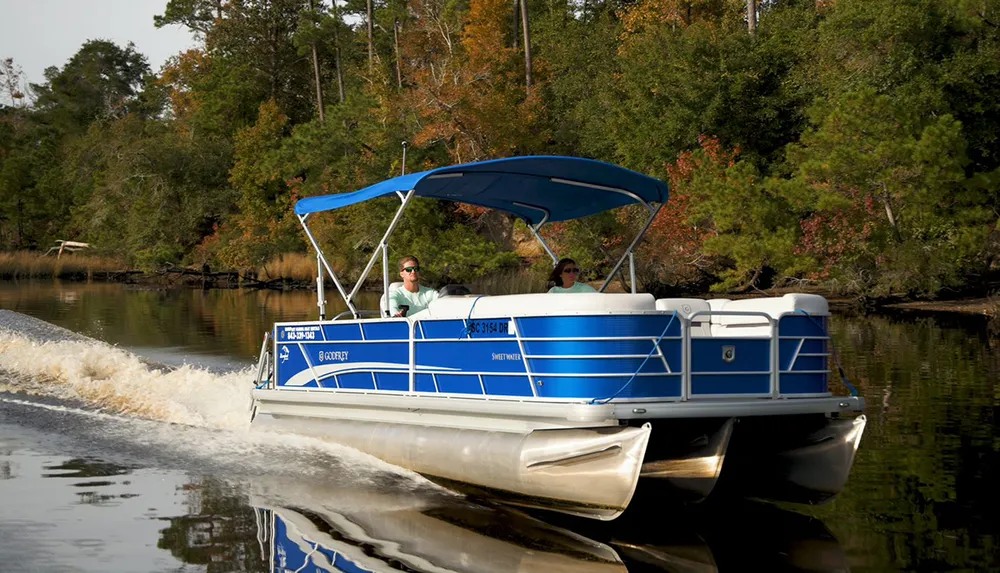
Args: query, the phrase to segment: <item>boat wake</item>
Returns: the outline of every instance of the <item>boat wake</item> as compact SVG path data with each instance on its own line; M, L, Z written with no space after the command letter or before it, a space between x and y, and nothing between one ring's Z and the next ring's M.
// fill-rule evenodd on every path
M37 432L49 443L69 440L65 448L77 449L84 444L89 453L132 466L137 459L141 464L213 473L237 479L262 475L328 476L335 470L340 478L359 485L366 483L411 482L413 486L442 489L414 473L350 448L313 438L290 434L250 432L250 418L252 367L216 374L191 364L175 367L151 363L129 352L22 314L0 309L0 424L16 424L18 433Z
M124 350L24 315L9 311L0 311L0 391L36 395L85 404L100 411L165 422L218 429L240 430L249 427L249 418L251 373L249 368L218 375L190 365L175 367L151 364Z

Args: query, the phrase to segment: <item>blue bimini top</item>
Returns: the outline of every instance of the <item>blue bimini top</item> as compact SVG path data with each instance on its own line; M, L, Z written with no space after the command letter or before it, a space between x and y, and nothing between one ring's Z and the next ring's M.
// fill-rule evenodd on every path
M450 166L396 177L354 192L304 198L295 203L295 214L302 215L333 210L394 193L414 190L416 196L465 203L509 212L520 217L530 224L572 220L634 203L666 203L669 189L662 181L612 164L588 159L558 156L523 156Z

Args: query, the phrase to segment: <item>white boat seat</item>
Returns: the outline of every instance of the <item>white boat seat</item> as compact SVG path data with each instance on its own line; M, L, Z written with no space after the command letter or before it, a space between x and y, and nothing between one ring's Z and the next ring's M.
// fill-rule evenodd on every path
M819 295L796 293L790 293L780 297L772 297L731 300L720 299L715 302L720 307L714 310L764 313L776 321L784 315L795 313L799 310L803 310L813 316L829 316L828 300ZM759 315L713 315L711 322L712 336L719 337L769 336L771 332L767 318Z
M439 298L431 303L428 308L408 318L417 319L469 318L471 309L471 318L541 316L585 314L610 314L655 311L655 300L651 294L611 293L584 293L564 294L530 293L524 294L491 296L481 295L447 296Z
M388 311L387 294L388 292L390 294L396 290L402 287L404 283L400 281L390 283L387 293L383 293L380 299L379 305L380 311L380 317L385 318Z
M677 311L679 315L687 319L691 319L691 315L700 311L711 311L709 303L705 300L693 298L664 298L656 300L655 305L656 310L671 311ZM711 337L711 316L706 314L696 316L691 322L691 337Z

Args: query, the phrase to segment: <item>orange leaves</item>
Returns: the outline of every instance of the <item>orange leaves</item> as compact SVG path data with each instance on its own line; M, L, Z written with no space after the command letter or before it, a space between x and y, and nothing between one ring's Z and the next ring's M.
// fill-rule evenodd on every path
M182 122L188 118L196 111L199 105L194 91L191 89L198 79L206 73L210 62L206 53L199 49L191 49L170 60L164 68L163 74L155 81L159 84L170 88L169 96L173 115Z
M622 23L622 32L620 37L622 44L620 51L624 52L629 49L631 39L651 28L666 26L685 28L697 22L706 22L712 26L729 11L733 11L737 6L743 4L743 0L642 0L623 9L618 13Z
M413 103L420 118L420 130L414 137L415 145L426 147L439 143L444 145L455 163L514 155L527 151L539 139L537 126L542 106L537 97L526 98L520 51L507 45L505 34L509 25L510 7L505 0L473 0L461 22L450 21L445 9L437 0L419 0L412 5L419 16L406 33L403 43L409 68L404 74L412 83L411 93L407 100Z
M517 57L517 50L504 45L504 29L509 23L509 3L505 0L474 0L470 5L461 37L461 42L467 58L469 69L484 73L496 74L506 67L510 67L511 60Z
M698 143L705 156L690 151L682 152L674 163L666 166L671 183L671 187L681 186L690 179L693 173L710 162L720 166L729 167L733 166L740 151L738 147L730 151L724 150L718 138L703 134L698 136Z

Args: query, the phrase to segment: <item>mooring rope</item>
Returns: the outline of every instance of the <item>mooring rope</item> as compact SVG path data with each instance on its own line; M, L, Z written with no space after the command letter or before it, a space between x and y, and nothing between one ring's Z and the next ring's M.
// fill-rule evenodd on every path
M859 394L857 390L848 380L844 370L839 360L835 346L833 343L832 336L829 336L829 332L827 332L830 342L830 348L842 381L849 390L853 396L857 397ZM796 309L796 312L800 312L814 322L818 326L821 331L824 331L822 324L817 321L813 316L803 309Z
M470 337L471 333L471 319L473 311L475 307L479 300L488 295L480 295L475 298L473 303L470 308L467 318L463 322L463 327L461 335L459 339Z
M674 310L669 321L661 334L656 340L652 348L638 368L624 385L612 395L604 399L593 399L588 403L593 404L605 404L616 397L629 386L645 365L654 352L658 349L660 343L667 333L677 316L677 311Z

